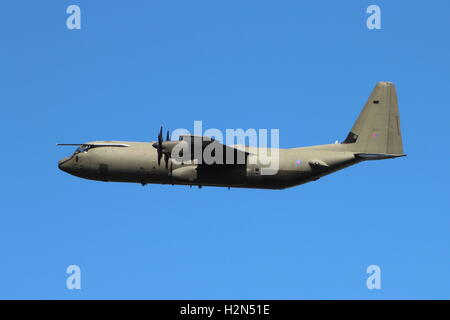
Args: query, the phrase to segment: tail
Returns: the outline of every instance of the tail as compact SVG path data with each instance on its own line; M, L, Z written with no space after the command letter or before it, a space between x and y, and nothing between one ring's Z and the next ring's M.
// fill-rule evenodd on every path
M349 150L364 158L388 158L404 156L398 108L398 104L396 90L394 84L390 82L379 82L374 89L358 118L343 144L347 144Z

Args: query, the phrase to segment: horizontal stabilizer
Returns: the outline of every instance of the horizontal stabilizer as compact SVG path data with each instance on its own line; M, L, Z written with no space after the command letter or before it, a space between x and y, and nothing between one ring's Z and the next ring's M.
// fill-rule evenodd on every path
M379 153L375 154L359 153L354 154L357 158L361 158L367 160L377 160L393 158L402 157L407 155L405 154L383 154Z

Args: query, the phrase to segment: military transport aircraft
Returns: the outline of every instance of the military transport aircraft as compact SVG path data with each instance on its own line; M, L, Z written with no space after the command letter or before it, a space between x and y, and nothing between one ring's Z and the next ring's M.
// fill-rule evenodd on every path
M170 141L169 132L164 142L162 128L159 130L158 140L153 142L97 141L79 144L58 144L78 146L75 152L69 157L60 160L58 165L60 169L75 176L93 180L117 182L132 182L144 184L160 184L233 187L248 188L282 189L317 180L321 177L363 161L395 158L404 156L401 136L396 89L392 82L378 82L353 127L343 142L339 143L287 149L277 149L265 148L266 155L277 154L278 168L274 174L263 174L263 170L268 166L267 162L259 161L259 155L262 148L240 145L224 145L212 138L192 135L181 135L178 141ZM201 161L207 149L214 157L214 162Z

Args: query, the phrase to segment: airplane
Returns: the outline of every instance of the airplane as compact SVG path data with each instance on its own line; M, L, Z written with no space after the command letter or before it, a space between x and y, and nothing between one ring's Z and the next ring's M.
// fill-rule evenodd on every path
M79 147L71 156L61 159L58 164L59 169L77 177L93 180L112 182L127 182L145 184L164 184L194 186L209 186L237 188L284 189L320 179L319 178L364 161L396 158L406 156L403 152L396 88L392 82L378 82L355 123L343 142L339 143L284 149L261 148L242 145L225 145L211 137L190 135L181 135L177 141L171 141L169 131L164 142L162 128L159 132L157 141L147 142L112 141L96 141L79 144L59 144ZM260 161L259 156L261 151L278 155L278 170L273 174L262 174L268 166L267 162ZM217 154L215 162L201 161L206 150L214 150ZM232 161L225 157L231 154ZM178 153L173 151L178 148Z

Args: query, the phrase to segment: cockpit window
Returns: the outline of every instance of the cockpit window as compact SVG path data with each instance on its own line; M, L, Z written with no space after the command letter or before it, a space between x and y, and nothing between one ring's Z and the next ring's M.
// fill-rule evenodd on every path
M83 152L87 152L91 147L88 145L83 145L79 147L75 150L75 154L81 153Z

